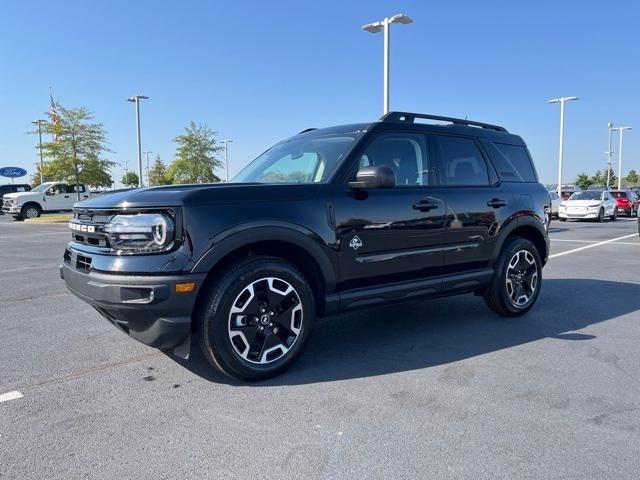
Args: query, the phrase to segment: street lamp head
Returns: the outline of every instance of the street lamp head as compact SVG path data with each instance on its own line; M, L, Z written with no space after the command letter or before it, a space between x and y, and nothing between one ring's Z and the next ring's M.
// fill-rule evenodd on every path
M382 22L377 22L373 23L367 24L361 27L363 29L371 33L377 33L381 31L383 27L383 26Z
M129 97L126 100L130 102L135 102L141 99L146 99L150 98L148 96L140 95L137 95Z
M409 24L413 22L411 18L404 14L397 14L390 18L389 21L390 23L394 23Z
M561 97L549 100L548 101L549 104L553 104L561 102L571 101L574 100L578 100L578 97L573 96L571 97Z

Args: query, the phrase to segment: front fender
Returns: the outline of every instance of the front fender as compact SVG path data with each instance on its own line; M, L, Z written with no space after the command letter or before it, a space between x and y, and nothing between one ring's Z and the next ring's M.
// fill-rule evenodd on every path
M327 292L333 291L337 280L336 267L330 258L329 250L320 237L311 231L299 225L293 223L276 221L255 221L236 225L214 236L211 247L199 258L193 268L191 273L203 273L211 271L222 259L235 250L262 241L280 241L293 244L301 248L309 254L319 267L325 282Z

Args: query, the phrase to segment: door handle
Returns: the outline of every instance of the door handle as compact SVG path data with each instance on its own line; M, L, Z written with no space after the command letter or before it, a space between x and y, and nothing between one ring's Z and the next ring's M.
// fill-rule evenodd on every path
M430 198L426 198L418 201L413 204L413 209L423 211L428 211L433 209L437 209L439 205L438 200Z
M65 195L64 198L69 198L69 195Z
M494 208L499 208L507 205L506 201L497 198L493 198L493 199L487 202L487 205Z

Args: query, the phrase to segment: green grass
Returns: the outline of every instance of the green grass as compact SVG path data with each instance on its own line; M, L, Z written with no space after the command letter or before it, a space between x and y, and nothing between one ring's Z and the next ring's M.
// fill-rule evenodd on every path
M26 219L25 223L33 224L42 223L40 224L55 223L64 223L69 222L73 216L70 212L69 214L57 214L45 215L37 218L31 219Z

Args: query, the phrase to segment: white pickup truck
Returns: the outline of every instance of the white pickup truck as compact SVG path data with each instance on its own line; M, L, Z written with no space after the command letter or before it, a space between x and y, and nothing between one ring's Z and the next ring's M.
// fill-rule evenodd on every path
M72 210L73 206L77 201L76 185L59 182L48 182L42 184L27 192L18 192L4 195L2 199L2 212L17 219L27 219L39 217L44 212ZM80 201L84 200L90 197L90 190L84 185L80 183Z

